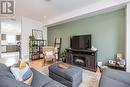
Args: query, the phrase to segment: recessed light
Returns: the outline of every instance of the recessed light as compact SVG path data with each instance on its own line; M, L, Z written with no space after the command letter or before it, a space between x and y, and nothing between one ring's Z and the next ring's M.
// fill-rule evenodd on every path
M44 0L48 2L52 0Z

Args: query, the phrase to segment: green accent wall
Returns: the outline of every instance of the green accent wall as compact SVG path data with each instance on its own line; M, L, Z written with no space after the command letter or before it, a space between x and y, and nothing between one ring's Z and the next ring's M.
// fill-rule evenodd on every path
M116 11L103 14L98 15L96 16L85 18L78 20L62 24L54 26L48 28L48 41L49 45L54 45L54 39L57 38L61 37L62 39L62 52L65 48L69 48L70 46L70 37L74 35L81 35L92 34L92 45L98 49L98 61L103 61L101 62L106 63L109 59L113 59L115 54L118 52L125 53L125 9L121 9Z

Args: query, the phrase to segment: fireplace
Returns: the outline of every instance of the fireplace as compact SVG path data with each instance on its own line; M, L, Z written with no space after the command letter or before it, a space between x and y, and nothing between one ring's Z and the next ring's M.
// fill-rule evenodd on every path
M74 55L73 58L73 62L76 66L77 65L81 66L86 67L85 57L83 56L78 56Z
M84 50L70 49L66 49L66 63L67 63L81 67L88 70L95 71L97 70L97 57L96 54L97 56L97 51L88 50Z

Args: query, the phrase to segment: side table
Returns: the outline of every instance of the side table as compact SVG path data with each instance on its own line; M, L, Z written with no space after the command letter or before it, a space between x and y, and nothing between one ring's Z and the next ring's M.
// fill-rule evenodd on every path
M122 71L126 71L126 69L125 65L123 66L122 66L118 64L108 64L108 67L115 69L122 70Z

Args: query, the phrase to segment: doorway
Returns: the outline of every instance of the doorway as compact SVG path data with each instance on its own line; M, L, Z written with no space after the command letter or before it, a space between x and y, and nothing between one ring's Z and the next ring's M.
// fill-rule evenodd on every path
M1 61L6 61L10 64L11 63L13 63L19 59L20 55L19 50L20 50L19 46L20 48L21 38L21 20L20 18L16 18L14 19L2 20L1 23Z

